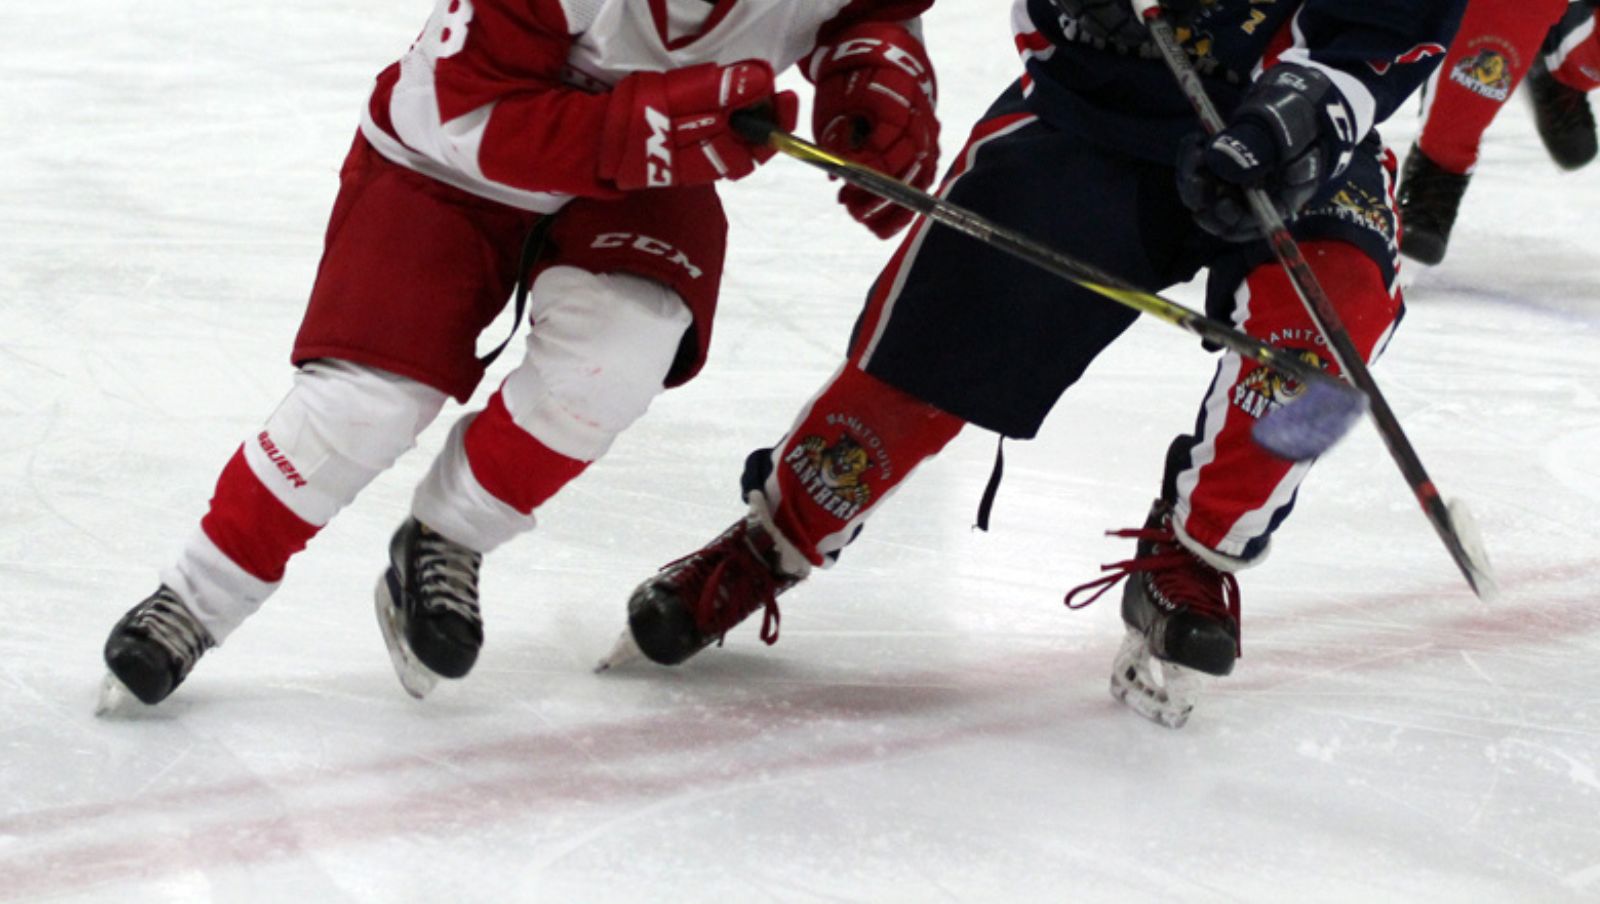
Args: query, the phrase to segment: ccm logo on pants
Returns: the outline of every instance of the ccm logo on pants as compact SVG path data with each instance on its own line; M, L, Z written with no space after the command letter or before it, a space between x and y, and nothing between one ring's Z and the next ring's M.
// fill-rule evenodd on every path
M598 234L591 245L591 249L610 249L629 248L644 253L664 258L670 263L680 267L693 279L699 279L703 273L683 252L671 245L658 239L640 234L620 232Z

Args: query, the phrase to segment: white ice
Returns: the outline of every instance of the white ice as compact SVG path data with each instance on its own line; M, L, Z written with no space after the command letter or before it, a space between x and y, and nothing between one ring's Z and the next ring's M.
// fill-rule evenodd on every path
M293 564L285 588L165 704L134 720L92 718L103 637L195 526L221 464L289 386L287 354L313 274L340 161L374 73L405 49L431 4L366 0L66 0L8 5L0 73L0 900L227 901L1600 901L1600 616L1595 607L1600 428L1600 169L1561 175L1545 159L1520 101L1494 127L1446 266L1416 277L1404 325L1376 373L1436 482L1475 509L1506 594L1492 606L1469 594L1368 423L1318 465L1268 564L1244 575L1244 658L1178 732L1143 721L1107 697L1107 671L1122 632L1114 602L1068 613L1060 595L1129 550L1101 532L1138 523L1155 491L1166 440L1189 425L1212 361L1189 336L1154 321L1134 328L1059 405L1038 442L1012 444L991 534L969 529L994 450L992 437L973 430L906 485L841 563L785 597L782 641L765 648L750 623L685 667L590 674L617 634L632 585L738 516L736 477L746 450L774 440L839 359L861 296L890 251L846 219L822 175L784 159L727 191L734 233L717 339L705 376L667 397L485 572L488 644L475 674L418 704L394 680L369 602L390 533L452 413ZM927 21L943 83L947 155L1017 67L999 0L943 0ZM1409 109L1388 131L1402 150L1415 127Z

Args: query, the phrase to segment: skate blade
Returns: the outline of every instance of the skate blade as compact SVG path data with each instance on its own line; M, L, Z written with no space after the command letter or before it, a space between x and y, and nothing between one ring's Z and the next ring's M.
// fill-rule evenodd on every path
M374 596L376 615L393 667L400 682L407 693L415 699L422 700L434 689L440 677L419 662L412 654L406 642L396 606L389 590L387 572L380 574Z
M1176 729L1185 725L1196 704L1202 683L1200 673L1182 666L1157 660L1151 656L1146 639L1142 633L1130 629L1116 658L1110 682L1111 696L1142 716L1166 727Z
M633 638L631 630L625 629L620 636L609 653L595 666L594 673L599 674L644 658L644 655Z
M101 684L94 712L95 716L103 718L128 715L137 712L138 708L146 706L113 674L108 671Z

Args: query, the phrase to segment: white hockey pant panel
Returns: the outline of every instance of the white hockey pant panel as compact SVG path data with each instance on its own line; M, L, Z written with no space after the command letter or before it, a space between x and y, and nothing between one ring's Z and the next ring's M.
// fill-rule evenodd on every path
M678 294L659 282L624 274L597 274L571 267L554 267L541 274L532 288L532 324L524 359L501 386L503 402L514 423L552 451L578 461L593 461L601 457L620 433L645 413L651 401L659 394L686 330L692 326L692 315ZM464 448L465 431L475 414L458 421L446 445L415 493L412 514L442 535L484 554L537 524L534 513L525 515L490 494L475 477Z
M643 415L662 388L682 340L694 319L681 296L660 282L626 274L597 274L572 267L553 267L541 274L531 289L531 328L523 362L508 376L502 387L504 402L514 421L547 447L569 458L590 462L602 456L617 435Z
M292 512L311 525L324 526L369 483L415 444L416 437L438 414L446 398L445 394L422 383L369 367L340 361L327 360L308 363L297 372L293 389L268 419L264 431L272 450L257 436L244 443L246 461L255 475ZM289 462L300 480L284 480L279 461Z

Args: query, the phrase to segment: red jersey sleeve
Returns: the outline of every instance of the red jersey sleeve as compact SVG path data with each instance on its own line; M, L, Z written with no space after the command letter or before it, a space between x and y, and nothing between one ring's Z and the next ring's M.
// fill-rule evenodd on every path
M492 190L615 198L621 194L598 178L596 164L610 93L589 93L563 84L562 75L575 35L560 0L440 0L431 19L406 57L381 75L368 112L373 124L423 161L419 169Z

